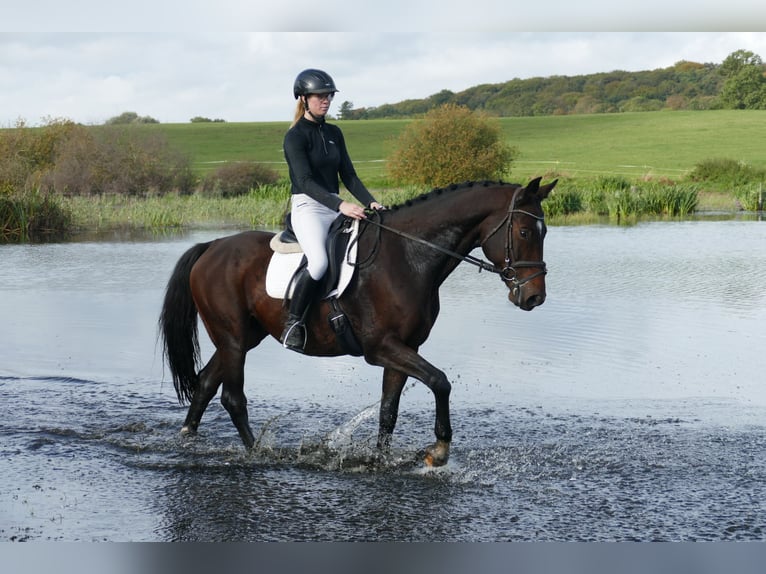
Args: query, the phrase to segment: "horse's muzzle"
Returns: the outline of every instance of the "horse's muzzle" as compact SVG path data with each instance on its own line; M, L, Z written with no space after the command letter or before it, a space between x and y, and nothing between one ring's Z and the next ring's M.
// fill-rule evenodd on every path
M511 302L523 310L528 311L544 303L546 296L544 278L547 272L546 268L544 263L538 264L532 264L525 262L521 266L528 267L539 267L541 268L537 271L520 280L516 275L516 269L507 266L500 275L510 290L508 297Z
M519 292L514 295L514 287L509 294L509 299L522 310L529 311L543 304L546 298L546 294L542 292L533 293L525 296L523 293L523 288L519 288Z

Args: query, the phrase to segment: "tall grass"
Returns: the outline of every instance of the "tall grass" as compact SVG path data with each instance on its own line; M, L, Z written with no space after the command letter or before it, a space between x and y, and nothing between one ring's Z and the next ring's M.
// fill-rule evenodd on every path
M59 238L68 234L72 226L72 213L64 204L60 197L35 190L18 194L0 194L0 242L20 242L39 241L52 238Z
M741 208L747 211L763 211L766 204L766 186L762 183L749 185L739 186L734 189L734 194Z
M555 188L545 203L545 210L548 215L560 218L580 213L587 213L618 221L644 216L661 216L676 217L688 215L694 212L699 202L699 187L695 184L673 184L645 183L641 185L623 185L621 181L603 185L593 184L584 189L565 184L560 188Z
M249 194L228 198L207 197L201 194L188 195L170 194L145 198L138 198L114 195L93 197L70 197L64 200L73 213L74 225L78 228L98 231L124 227L152 230L156 229L177 228L199 225L228 225L247 228L258 227L277 227L282 224L289 199L289 186L283 182L251 190Z

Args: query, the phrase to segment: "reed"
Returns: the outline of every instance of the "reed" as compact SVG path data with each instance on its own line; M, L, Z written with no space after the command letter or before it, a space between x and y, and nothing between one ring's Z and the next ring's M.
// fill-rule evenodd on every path
M119 195L109 195L86 197L73 196L65 199L73 214L74 226L79 229L99 231L120 228L154 229L187 227L197 225L229 225L237 227L267 227L280 225L288 208L289 188L285 183L281 183L252 190L249 194L230 198L209 197L199 194L188 195L172 194L142 198Z
M554 190L544 202L544 207L546 215L550 217L555 217L566 216L584 211L584 195L581 191L568 187L562 186L562 188L554 188Z
M651 182L632 184L621 181L597 181L590 184L566 182L551 193L545 204L546 213L556 217L567 216L578 213L587 213L593 216L603 216L611 220L621 221L627 218L633 218L641 216L664 216L675 217L689 215L695 211L699 203L699 186L695 184L671 184Z
M766 190L763 184L758 184L734 187L733 192L740 208L749 211L764 211L764 206L766 203Z
M16 194L6 194L0 195L0 243L39 241L66 236L72 229L72 215L60 197L35 190Z

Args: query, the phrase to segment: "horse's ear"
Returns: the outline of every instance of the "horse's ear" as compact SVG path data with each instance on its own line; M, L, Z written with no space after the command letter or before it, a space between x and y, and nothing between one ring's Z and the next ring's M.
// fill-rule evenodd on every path
M529 182L525 189L526 189L526 194L536 194L538 190L542 177L537 177Z
M539 202L546 198L551 190L555 187L557 180L555 180L551 183L541 187L540 184L542 177L537 177L529 182L529 184L523 189L522 197L531 200L535 197Z
M557 179L550 183L543 186L539 187L537 194L540 200L541 201L546 198L556 185L558 181Z

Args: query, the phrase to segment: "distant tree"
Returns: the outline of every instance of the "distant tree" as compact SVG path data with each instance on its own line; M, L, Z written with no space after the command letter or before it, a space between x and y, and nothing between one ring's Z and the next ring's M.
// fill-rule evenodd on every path
M138 116L137 112L127 111L119 115L108 119L104 124L109 125L143 124L157 124L159 121L149 116Z
M344 120L351 119L355 119L351 116L353 116L353 103L349 101L344 101L341 105L339 111L339 119Z
M763 62L759 56L750 51L740 49L730 54L722 63L720 69L720 73L727 78L737 75L741 70L750 66L762 66Z
M517 78L498 84L483 84L455 93L445 89L424 99L412 99L368 109L363 117L369 119L418 117L445 103L450 103L465 106L472 110L480 110L497 117L582 113L604 113L630 109L652 110L658 107L671 109L683 100L676 97L667 105L668 98L681 95L688 103L688 109L711 109L720 94L725 79L719 72L720 64L680 61L671 67L639 72L615 71L576 76L556 76L521 79Z
M737 50L728 56L721 65L720 72L726 79L720 94L720 101L724 107L736 109L766 109L766 76L764 76L764 66L760 57L752 52L744 50Z
M130 124L135 122L138 118L138 114L135 112L126 111L119 115L108 119L105 123L107 125L115 125Z
M213 119L206 117L196 116L190 119L191 124L192 123L225 123L225 120L220 118Z
M428 99L430 104L434 107L436 107L450 103L454 103L454 99L455 95L452 91L446 89L439 91L439 93L431 95Z
M665 108L669 110L683 110L688 108L689 106L688 98L686 96L678 94L674 94L667 97L665 103Z

